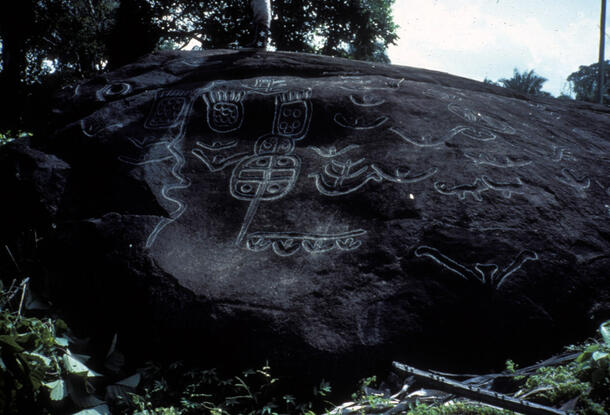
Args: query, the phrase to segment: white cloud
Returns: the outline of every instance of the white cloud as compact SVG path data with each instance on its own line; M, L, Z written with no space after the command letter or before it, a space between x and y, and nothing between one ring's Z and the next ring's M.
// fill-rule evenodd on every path
M579 65L589 64L597 60L598 12L598 2L594 0L579 0L580 6L574 6L571 0L538 0L534 2L523 0L450 0L397 0L394 10L395 21L400 25L398 46L389 47L388 54L393 63L442 71L479 80L488 77L495 80L504 77L510 77L515 66L521 71L532 69L549 80L545 85L545 89L558 95L569 74L577 70Z

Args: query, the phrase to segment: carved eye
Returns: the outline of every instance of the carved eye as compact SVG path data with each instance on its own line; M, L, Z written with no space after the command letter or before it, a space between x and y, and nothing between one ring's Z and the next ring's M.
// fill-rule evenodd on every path
M280 151L285 152L290 150L292 145L292 143L291 141L287 139L283 139L279 146Z
M277 184L270 184L272 185L268 186L267 191L272 194L275 194L281 191L281 187Z
M291 164L291 159L283 157L282 157L277 160L277 165L281 167L286 166Z
M244 184L242 185L241 185L240 189L242 193L248 194L252 193L254 189L252 185L250 184Z

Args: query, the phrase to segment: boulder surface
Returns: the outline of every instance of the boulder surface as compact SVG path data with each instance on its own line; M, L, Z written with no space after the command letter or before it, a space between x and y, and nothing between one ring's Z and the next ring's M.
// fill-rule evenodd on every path
M52 290L79 316L145 342L154 337L210 357L218 365L268 359L279 367L303 370L305 374L361 373L389 366L390 359L449 367L498 365L507 357L536 359L587 332L610 314L610 110L600 106L531 96L438 72L294 53L215 50L159 53L60 93L53 134L2 148L2 179L17 197L3 208L3 226L13 234L30 225L46 238L41 244ZM41 212L35 221L18 212Z

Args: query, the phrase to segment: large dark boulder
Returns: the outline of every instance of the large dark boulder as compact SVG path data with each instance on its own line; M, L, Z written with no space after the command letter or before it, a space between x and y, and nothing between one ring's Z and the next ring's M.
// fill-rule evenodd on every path
M366 373L395 359L447 367L499 365L506 357L534 359L576 339L610 316L610 110L601 106L528 96L439 72L292 53L206 51L158 53L61 93L55 114L56 132L33 142L34 149L11 145L2 149L3 159L15 152L32 164L30 174L29 197L10 199L10 212L32 212L34 198L48 223L43 256L56 298L87 321L149 346L152 338L210 357L218 365L269 359L277 366L313 374ZM26 226L45 226L37 220Z

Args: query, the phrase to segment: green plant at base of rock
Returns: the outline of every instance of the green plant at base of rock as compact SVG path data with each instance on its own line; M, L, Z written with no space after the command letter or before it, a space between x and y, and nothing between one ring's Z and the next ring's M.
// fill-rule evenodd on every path
M69 346L72 342L67 324L60 319L27 317L21 314L27 287L27 279L18 285L13 284L5 290L0 281L0 413L8 415L65 413L66 407L70 406L75 409L93 406L103 402L91 395L88 379L97 375L81 362L78 357L70 353ZM18 307L10 307L18 299ZM70 405L67 398L71 398L74 403ZM16 292L21 292L20 296L15 296Z
M0 146L8 143L18 138L28 137L32 136L32 133L28 132L21 131L13 132L11 130L7 130L9 131L0 132Z
M569 350L580 352L576 359L564 365L539 368L536 373L526 378L521 391L518 392L516 396L548 405L559 406L573 399L577 399L576 408L579 414L588 415L610 415L610 320L600 325L601 340L595 340L580 346L571 346ZM524 376L515 376L515 380L522 381ZM511 365L508 361L507 367Z
M112 403L116 410L134 415L190 415L200 414L223 415L239 414L260 415L294 414L313 415L314 402L319 401L331 391L330 385L324 381L314 388L311 401L301 402L291 395L282 394L277 385L279 379L272 376L270 367L266 365L257 370L246 370L239 375L227 378L221 378L215 369L187 369L182 362L177 362L164 369L152 363L142 371L144 380L140 393L129 394L128 398Z
M472 403L462 402L455 402L442 405L431 405L419 403L413 406L408 411L404 412L407 415L514 415L514 412L489 406Z

